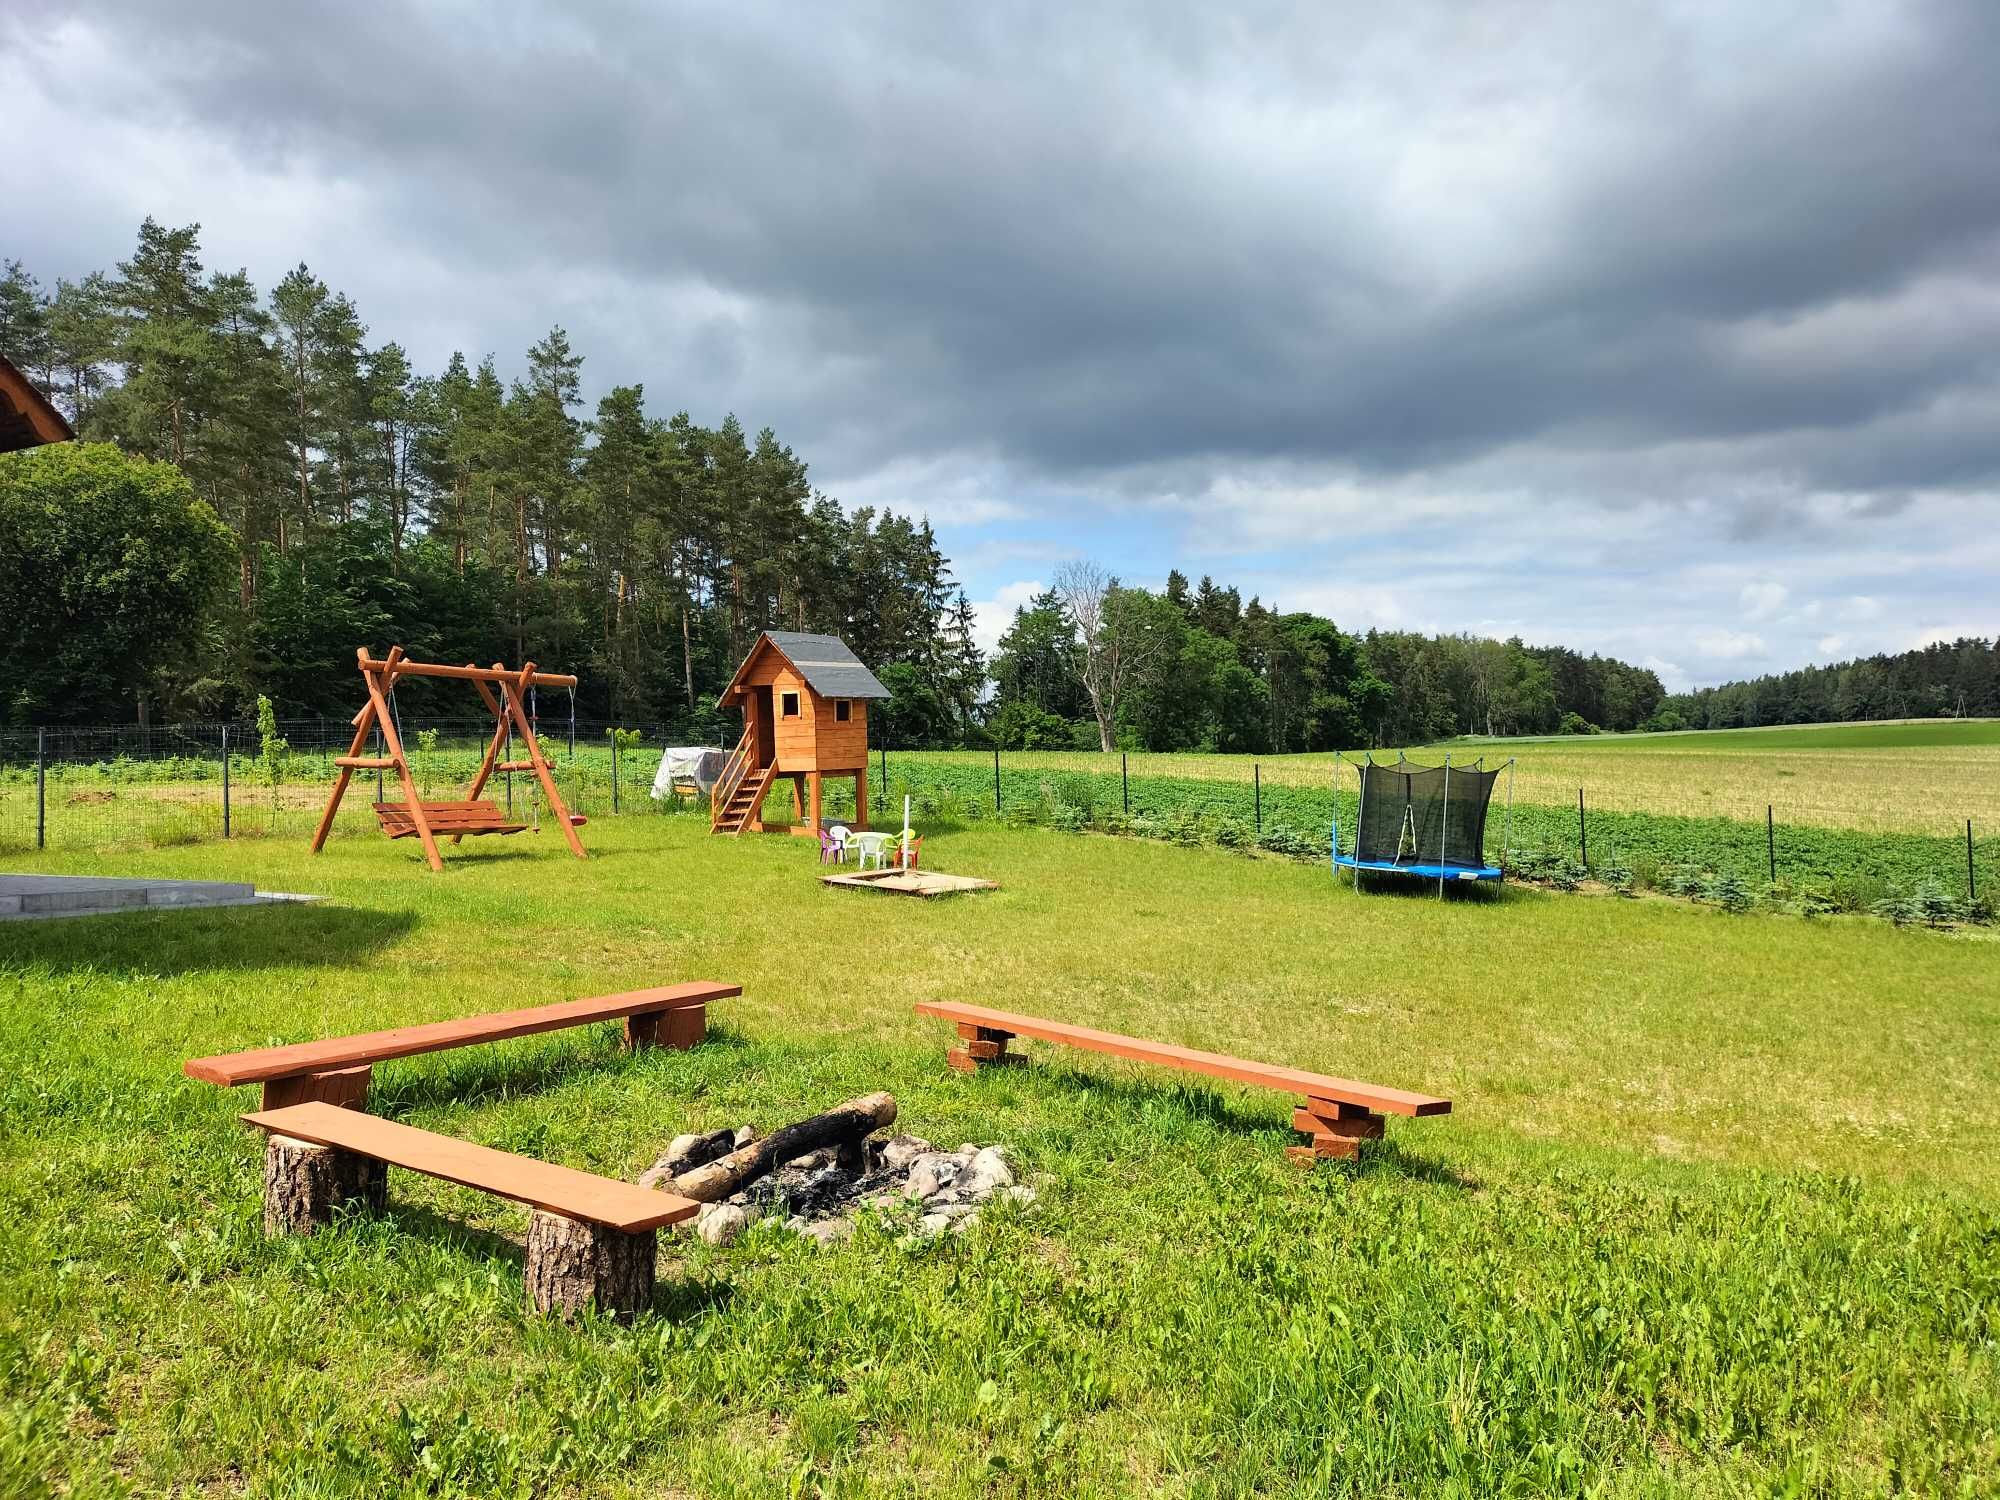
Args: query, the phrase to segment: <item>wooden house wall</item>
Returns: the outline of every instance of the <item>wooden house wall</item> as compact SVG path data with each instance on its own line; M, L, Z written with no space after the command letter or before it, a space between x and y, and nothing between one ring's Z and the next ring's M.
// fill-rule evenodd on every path
M853 769L863 767L867 758L867 700L852 700L852 717L845 723L836 720L836 708L833 700L821 699L818 706L817 737L818 763L822 769Z
M812 770L818 766L815 734L816 706L814 696L798 674L781 662L772 683L777 766L782 770ZM788 718L783 715L783 696L789 692L798 693L800 711L796 717Z
M759 713L759 687L768 686L771 691L773 761L779 771L852 770L865 767L868 751L867 700L851 699L851 718L843 723L836 718L836 701L817 696L780 652L764 645L744 675L742 685L750 691L743 704L746 716ZM789 691L799 694L799 713L790 719L782 715L783 695Z

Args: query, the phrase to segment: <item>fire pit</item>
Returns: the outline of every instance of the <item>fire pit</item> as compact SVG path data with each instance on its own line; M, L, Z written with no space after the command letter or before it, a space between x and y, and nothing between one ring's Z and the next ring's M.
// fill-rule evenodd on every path
M706 1243L727 1245L760 1218L776 1221L825 1247L851 1235L859 1218L870 1213L911 1219L910 1235L928 1238L969 1229L985 1204L999 1197L1025 1204L1034 1201L1035 1189L1017 1182L1003 1146L966 1143L951 1151L909 1133L884 1139L873 1130L895 1120L895 1103L887 1094L851 1101L837 1110L759 1138L753 1127L678 1136L639 1183L703 1201L704 1207L690 1224Z

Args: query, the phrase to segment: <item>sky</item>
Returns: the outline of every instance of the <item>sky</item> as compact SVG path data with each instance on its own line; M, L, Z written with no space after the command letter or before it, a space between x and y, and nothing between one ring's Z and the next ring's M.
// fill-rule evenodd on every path
M1555 3L929 5L366 4L318 14L256 0L55 4L0 8L0 248L50 285L128 256L140 219L201 224L206 263L270 284L300 260L356 301L374 341L399 340L423 368L492 351L505 374L553 323L585 354L586 395L641 381L654 411L772 426L840 500L929 515L992 640L1065 558L1087 557L1146 587L1175 567L1344 626L1513 634L1650 664L1675 689L2000 628L2000 6L1986 0Z

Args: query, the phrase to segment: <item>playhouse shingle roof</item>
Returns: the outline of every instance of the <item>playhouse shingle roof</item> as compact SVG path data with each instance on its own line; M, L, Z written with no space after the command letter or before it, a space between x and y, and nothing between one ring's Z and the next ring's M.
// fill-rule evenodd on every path
M792 632L766 631L765 636L801 674L815 693L826 698L888 700L891 694L838 636Z

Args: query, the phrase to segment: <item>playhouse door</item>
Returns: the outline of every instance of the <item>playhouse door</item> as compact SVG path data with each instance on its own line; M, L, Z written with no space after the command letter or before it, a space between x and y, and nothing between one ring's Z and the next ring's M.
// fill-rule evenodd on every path
M754 753L756 766L760 768L772 764L775 758L773 687L767 684L755 688L756 731Z

